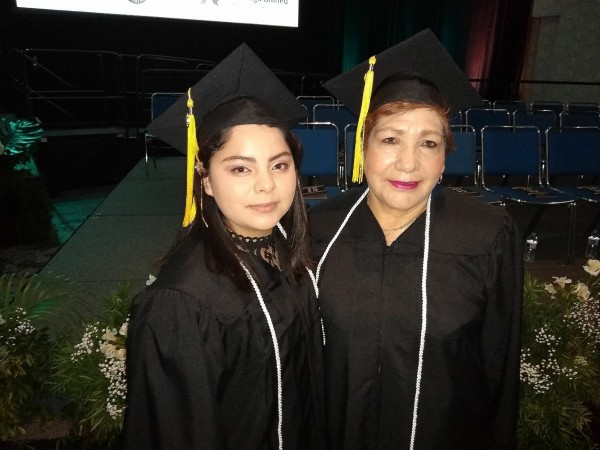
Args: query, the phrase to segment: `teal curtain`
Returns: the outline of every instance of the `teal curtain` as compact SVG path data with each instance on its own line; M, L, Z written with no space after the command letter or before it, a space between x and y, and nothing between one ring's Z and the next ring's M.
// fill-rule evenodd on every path
M513 94L512 89L520 75L525 46L525 41L533 0L523 0L516 2L509 0L386 0L374 2L348 0L343 3L342 71L349 70L357 64L426 28L430 28L469 78L483 81L475 84L483 98L494 99L510 98Z
M345 1L342 71L348 70L369 57L388 48L426 28L430 27L459 65L463 62L467 43L469 18L471 14L472 2L463 0L416 0L369 2L358 0Z

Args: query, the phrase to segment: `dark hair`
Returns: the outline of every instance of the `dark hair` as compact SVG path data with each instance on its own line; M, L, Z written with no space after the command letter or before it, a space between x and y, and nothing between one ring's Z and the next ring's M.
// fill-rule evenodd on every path
M250 290L251 285L239 262L241 261L248 270L255 275L252 261L246 252L239 251L232 238L229 230L226 226L222 214L213 197L206 194L202 188L202 178L207 176L212 158L230 139L233 126L212 132L209 135L198 133L199 159L204 167L203 175L194 171L194 197L197 209L194 221L186 228L182 230L183 234L172 251L192 236L201 235L205 245L205 260L206 268L215 273L223 273L230 277L237 287L244 291ZM292 204L290 208L280 221L287 234L285 262L284 266L294 281L299 282L307 273L305 267L313 268L310 252L306 211L299 183L299 172L302 148L298 139L282 124L273 123L264 125L280 129L291 151L296 171L297 185Z
M419 103L403 101L394 101L383 104L373 111L369 112L365 120L364 131L364 142L365 144L376 123L383 117L410 112L416 109L423 108L429 109L437 113L441 120L443 129L443 135L445 146L445 154L446 156L454 149L455 145L448 117L448 109L441 106Z

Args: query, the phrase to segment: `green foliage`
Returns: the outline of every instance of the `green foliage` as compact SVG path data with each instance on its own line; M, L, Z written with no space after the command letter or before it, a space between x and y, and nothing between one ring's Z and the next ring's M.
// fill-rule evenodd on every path
M525 281L523 313L521 369L521 396L518 435L520 448L528 450L549 450L592 449L596 448L591 426L593 411L600 403L600 281L598 277L600 262L591 259L584 268L588 274L580 282L561 277L554 277L554 282L546 284L528 275Z
M5 155L12 156L22 155L27 156L33 146L42 138L43 130L40 124L36 121L31 121L17 118L14 114L4 114L0 116L0 148Z
M0 276L0 386L0 439L8 441L16 440L25 433L25 426L34 418L39 418L45 415L45 410L40 399L48 395L45 382L51 367L51 358L54 348L53 343L49 336L47 325L70 296L60 283L49 285L42 283L36 275L17 275L13 274Z
M3 212L0 216L0 228L3 240L0 245L31 243L41 245L55 245L57 241L56 235L51 223L51 203L44 180L40 175L35 162L34 156L38 143L42 136L43 130L38 122L18 119L12 114L0 115L0 202Z
M94 320L84 324L75 338L66 339L61 342L53 364L55 369L51 381L53 391L65 397L69 402L65 408L64 415L72 425L71 438L82 436L91 444L115 445L121 429L125 404L126 385L125 370L125 343L127 331L129 309L133 295L132 287L128 284L124 284L105 301L105 313Z

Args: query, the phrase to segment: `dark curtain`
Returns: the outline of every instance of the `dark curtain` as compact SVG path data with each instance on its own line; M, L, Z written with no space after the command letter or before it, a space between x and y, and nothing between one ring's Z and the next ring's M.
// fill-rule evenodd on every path
M414 0L387 0L375 2L367 2L363 0L348 0L343 2L343 32L342 71L348 70L369 57L388 48L425 28L430 28L470 79L486 81L474 83L483 97L496 99L511 97L514 93L512 89L520 74L530 13L533 0Z
M517 2L512 0L478 0L477 6L471 19L466 58L465 73L473 80L483 80L476 84L482 97L492 100L501 99L515 99L517 94L518 80L521 74L524 56L527 47L526 40L533 0L525 0Z

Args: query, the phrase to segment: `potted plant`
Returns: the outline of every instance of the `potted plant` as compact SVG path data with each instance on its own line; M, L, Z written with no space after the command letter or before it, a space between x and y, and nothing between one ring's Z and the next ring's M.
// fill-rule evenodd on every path
M554 276L552 282L544 283L530 276L526 276L524 292L522 348L520 372L521 386L521 396L518 435L520 448L530 450L541 449L545 450L596 449L600 438L597 433L600 393L600 260L589 260L583 268L581 280L574 280L561 276Z

